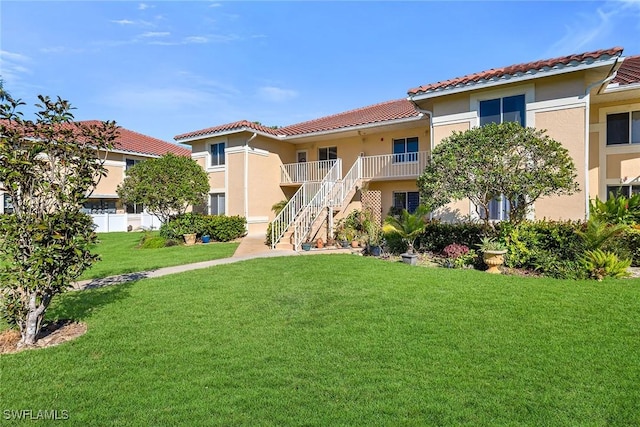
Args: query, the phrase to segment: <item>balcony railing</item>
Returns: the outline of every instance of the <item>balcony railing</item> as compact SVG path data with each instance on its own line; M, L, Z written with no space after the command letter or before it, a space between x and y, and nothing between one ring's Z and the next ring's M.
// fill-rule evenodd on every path
M407 178L413 178L419 176L424 170L429 159L429 152L413 152L415 153L391 154L387 155L367 156L361 158L361 179L384 179Z
M281 183L284 184L311 182L320 182L327 174L337 161L338 160L328 160L309 162L294 163L281 165Z

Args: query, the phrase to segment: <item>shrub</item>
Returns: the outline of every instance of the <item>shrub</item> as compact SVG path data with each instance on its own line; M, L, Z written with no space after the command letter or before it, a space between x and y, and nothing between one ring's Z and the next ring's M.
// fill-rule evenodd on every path
M492 230L487 230L483 224L469 222L459 223L444 223L437 220L432 220L427 223L424 233L419 237L417 246L424 250L439 253L448 245L455 243L463 244L468 247L476 247L481 241L482 237L492 233Z
M226 242L243 236L246 232L246 219L240 216L208 215L203 218L203 223L202 234L210 236L213 241Z
M616 196L610 192L610 197L605 201L601 201L598 197L590 201L590 210L591 218L607 224L624 224L631 225L640 222L640 194L635 194L628 198L623 195Z
M631 260L631 266L640 266L640 230L637 225L632 227L629 227L620 235L618 239L614 239L613 244L608 247L617 253L620 258L626 258Z
M606 277L619 278L628 276L629 274L627 270L631 263L630 260L620 260L615 253L608 251L604 251L600 249L590 250L585 252L584 259L584 266L590 277L599 280L601 280Z
M160 228L160 235L166 239L172 239L182 241L184 234L190 234L194 233L201 237L204 227L204 216L196 213L185 213L174 218L163 224Z
M148 232L144 232L142 237L139 243L138 248L143 249L154 249L161 248L167 246L167 241L164 237Z
M469 246L453 243L447 246L443 249L442 253L446 258L455 259L467 254L469 251Z

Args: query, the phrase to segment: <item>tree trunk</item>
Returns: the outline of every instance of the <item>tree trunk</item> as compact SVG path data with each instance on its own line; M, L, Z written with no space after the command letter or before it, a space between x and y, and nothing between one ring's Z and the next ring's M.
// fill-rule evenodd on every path
M48 304L51 298L47 296L42 297L39 306L37 303L37 293L33 292L29 297L29 309L26 318L20 325L21 333L21 339L18 344L18 348L33 346L37 340L37 336L40 331L45 311Z

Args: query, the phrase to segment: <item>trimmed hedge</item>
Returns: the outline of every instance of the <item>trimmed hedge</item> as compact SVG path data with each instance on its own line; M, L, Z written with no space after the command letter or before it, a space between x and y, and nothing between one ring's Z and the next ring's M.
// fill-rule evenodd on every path
M164 239L181 241L184 234L195 233L200 238L204 235L209 235L212 241L226 242L243 236L246 232L246 218L239 216L211 215L205 215L193 213L187 213L174 218L160 227L160 234Z

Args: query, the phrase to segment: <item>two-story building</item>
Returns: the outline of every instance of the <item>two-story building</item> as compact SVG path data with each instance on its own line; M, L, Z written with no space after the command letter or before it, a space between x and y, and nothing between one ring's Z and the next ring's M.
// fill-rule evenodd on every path
M85 213L91 214L97 226L97 231L125 231L129 228L136 229L142 227L159 226L159 221L150 215L143 214L143 206L126 205L120 200L117 194L117 187L124 179L126 175L126 170L142 160L156 158L168 153L184 156L191 156L190 150L184 147L126 129L120 127L119 135L114 144L114 148L106 152L99 152L98 157L103 160L108 174L101 179L96 188L84 206ZM0 214L11 211L12 207L10 198L0 190Z
M250 233L263 233L272 222L274 244L283 240L297 248L302 241L331 230L335 220L352 208L365 206L381 219L393 208L415 209L420 201L415 179L421 174L435 145L454 131L462 131L491 122L516 121L523 125L547 130L549 135L567 147L577 167L581 192L571 196L553 197L537 201L531 215L536 218L561 219L580 219L588 217L589 198L606 197L608 190L621 188L627 192L640 191L640 144L640 56L624 58L620 47L494 69L408 90L408 98L390 101L277 129L268 128L248 121L241 121L178 135L175 140L192 146L192 155L208 173L210 180L209 212L246 216ZM475 207L468 200L452 203L436 214L448 220L477 216ZM504 219L509 210L504 201L496 200L489 214L492 219ZM270 207L285 198L289 200L287 207L276 217Z

